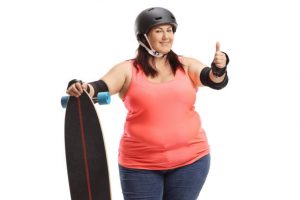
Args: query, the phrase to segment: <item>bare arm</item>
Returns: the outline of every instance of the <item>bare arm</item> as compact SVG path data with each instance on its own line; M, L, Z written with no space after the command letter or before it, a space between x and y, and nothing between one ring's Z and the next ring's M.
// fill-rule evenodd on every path
M124 87L129 80L131 69L131 65L130 61L125 61L123 62L118 64L113 67L101 78L99 79L105 82L111 95L118 93L124 90L125 89ZM73 84L66 90L69 95L78 97L82 94L83 90L87 90L88 86L90 90L89 93L90 96L94 96L95 91L92 85L87 83L81 84L78 82Z
M183 57L182 59L182 63L183 63L190 78L196 87L198 87L202 85L200 79L199 79L201 71L205 67L207 66L205 65L198 60L194 59L195 58Z
M124 91L124 87L129 80L129 79L131 72L131 62L129 61L125 61L116 65L108 71L108 73L104 75L101 79L102 80L107 84L109 91L111 95L118 93L120 93L123 89Z
M200 87L198 86L203 86L203 83L201 83L200 76L201 73L204 68L207 67L207 66L196 59L192 58L184 57L182 57L182 61L191 79L195 86ZM224 53L220 51L220 45L217 41L216 47L216 51L215 53L213 62L216 66L217 67L221 69L225 67L226 67L227 60L225 55ZM223 75L219 77L214 75L211 69L210 68L208 76L210 80L215 83L221 83L224 81L226 74L223 74Z

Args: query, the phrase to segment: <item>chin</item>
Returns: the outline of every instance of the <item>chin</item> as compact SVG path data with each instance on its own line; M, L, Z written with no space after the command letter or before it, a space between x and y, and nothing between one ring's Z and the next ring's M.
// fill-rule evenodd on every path
M159 53L163 54L167 54L172 50L170 49L167 50L159 51Z

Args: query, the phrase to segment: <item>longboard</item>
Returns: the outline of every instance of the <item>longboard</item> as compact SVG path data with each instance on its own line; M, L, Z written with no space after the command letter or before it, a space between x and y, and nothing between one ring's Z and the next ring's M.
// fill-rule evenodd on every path
M99 93L97 99L91 99L88 94L84 91L80 97L62 97L61 102L62 106L66 107L65 120L65 148L67 168L71 200L110 200L111 198L109 175L106 153L104 140L103 138L101 126L96 109L93 102L97 101L103 104L110 102L110 97L108 93Z

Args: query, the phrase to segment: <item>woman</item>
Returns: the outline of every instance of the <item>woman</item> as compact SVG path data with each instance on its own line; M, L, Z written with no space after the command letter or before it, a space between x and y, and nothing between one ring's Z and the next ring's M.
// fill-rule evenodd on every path
M122 62L113 67L108 73L99 80L94 82L81 84L79 81L73 80L68 83L67 94L78 97L86 89L91 96L96 96L97 92L109 91L111 95L118 93L128 111L123 134L119 148L119 170L122 189L125 200L133 199L170 200L192 200L197 198L208 174L210 161L209 147L205 132L201 126L201 121L199 115L194 109L197 87L206 86L216 89L221 89L227 85L228 79L226 68L229 61L228 57L225 53L220 51L220 44L216 43L216 51L212 65L208 67L196 59L180 56L171 51L177 24L175 17L169 10L159 7L143 10L136 18L135 31L139 45L136 58Z

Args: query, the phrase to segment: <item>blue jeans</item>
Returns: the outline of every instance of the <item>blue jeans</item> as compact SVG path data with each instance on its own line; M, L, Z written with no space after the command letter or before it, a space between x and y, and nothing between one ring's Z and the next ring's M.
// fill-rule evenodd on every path
M196 200L200 192L208 174L210 165L210 155L208 154L197 161L189 165L174 169L168 170L153 170L131 169L123 167L119 165L120 178L124 199L125 200Z

